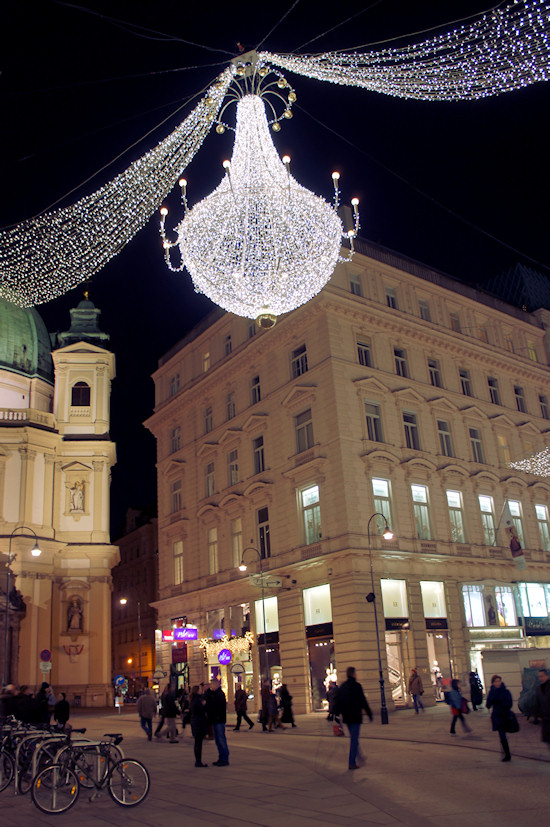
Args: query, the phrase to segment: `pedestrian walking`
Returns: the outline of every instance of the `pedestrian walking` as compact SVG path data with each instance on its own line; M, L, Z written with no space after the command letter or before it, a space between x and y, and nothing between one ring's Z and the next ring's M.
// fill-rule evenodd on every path
M511 755L507 738L507 734L513 701L512 696L499 675L493 675L491 682L491 687L486 700L486 705L487 709L492 709L491 718L492 726L492 730L498 732L500 740L504 753L503 761L508 763L511 759Z
M371 710L361 685L356 678L356 671L354 667L347 667L347 680L339 687L334 706L334 716L341 715L348 728L350 736L350 745L348 765L350 770L354 770L360 768L357 762L359 749L359 737L363 711L367 714L372 723L373 718Z
M334 721L334 705L338 691L338 686L335 680L331 680L329 684L326 695L326 699L328 703L328 710L327 721Z
M176 701L175 692L167 685L163 703L164 716L168 730L167 735L170 743L178 743L176 736L177 735L176 722L179 712L179 708Z
M282 684L279 690L280 706L282 710L281 721L282 724L289 723L294 729L296 726L293 715L292 706L292 697L289 692L286 684Z
M455 735L457 718L460 721L464 731L468 733L472 731L466 722L463 715L468 713L467 701L463 697L460 691L461 682L457 679L452 679L452 689L447 693L446 698L447 703L451 706L452 714L452 718L450 734Z
M137 711L140 717L140 725L145 732L149 741L152 741L152 721L156 714L157 704L155 698L151 695L150 691L147 687L138 699L137 704Z
M247 692L240 686L236 689L235 694L234 704L237 717L236 727L234 727L234 731L239 731L241 723L243 719L248 723L250 729L254 728L254 723L247 714Z
M538 674L539 678L539 685L536 691L536 715L542 719L541 734L541 739L550 746L550 681L548 673L546 669L541 669Z
M191 731L194 738L194 745L195 767L207 767L208 765L202 762L202 751L203 743L208 731L208 724L205 698L201 693L201 689L198 685L194 685L191 689L189 700L189 707Z
M48 701L48 694L47 690L51 687L48 682L42 682L41 686L35 696L35 702L37 719L37 723L45 725L49 725L50 719L50 713Z
M280 726L278 718L278 699L274 692L270 690L269 693L267 703L267 715L268 731L270 732L276 729Z
M164 700L169 689L167 685L161 694L160 698L159 721L156 728L154 733L155 737L161 737L161 732L164 726L165 722Z
M58 700L54 707L54 719L61 728L64 729L70 717L70 707L69 703L66 699L66 693L61 692Z
M421 698L424 692L423 685L421 678L418 674L416 668L412 668L408 684L408 692L412 695L415 712L418 716L419 712L419 708L424 712L424 707Z
M212 763L215 766L225 766L229 765L229 751L226 740L225 728L226 722L226 710L227 706L226 697L217 678L213 678L210 682L210 687L205 694L206 708L208 719L212 726L216 745L218 749L218 760Z
M483 695L483 687L477 671L471 671L469 675L470 693L470 698L472 705L473 711L477 711L477 708L482 705Z
M268 678L262 682L261 691L261 704L260 721L262 725L262 731L265 732L269 730L267 726L269 718L269 698L271 691L271 684Z

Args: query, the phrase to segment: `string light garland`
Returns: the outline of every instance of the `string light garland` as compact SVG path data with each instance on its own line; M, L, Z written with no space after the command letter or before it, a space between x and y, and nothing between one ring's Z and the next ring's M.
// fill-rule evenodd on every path
M242 637L228 637L226 634L218 640L214 640L210 638L202 638L199 642L199 646L203 651L206 662L217 658L219 654L223 649L227 649L231 652L233 656L237 654L241 655L247 655L255 641L254 633L247 631Z
M127 244L145 224L174 186L182 172L197 152L214 123L234 73L234 67L228 67L210 88L187 118L158 146L136 161L124 172L92 194L73 205L36 217L0 234L0 297L24 307L45 302L66 292L98 271Z
M550 447L547 447L540 452L536 453L531 456L519 461L507 463L509 467L529 473L537 476L546 477L550 477Z
M434 101L472 100L512 91L550 78L549 57L550 4L547 0L517 0L500 9L493 9L469 25L463 25L419 43L376 51L343 53L331 52L307 56L260 53L259 58L281 68L307 77L342 85L353 86L397 97Z
M252 76L245 55L234 59L180 126L162 142L110 182L73 205L27 220L0 234L0 297L26 307L55 298L93 275L122 250L164 200L202 144L214 122L219 133L230 127L223 119L224 99L233 79L244 81L244 95L238 106L243 133L255 122L262 135L255 136L256 158L270 157L278 196L252 211L253 187L248 186L248 208L237 184L247 168L258 185L262 174L236 151L225 178L216 192L189 211L184 200L186 215L177 231L183 264L188 264L196 287L225 308L249 317L262 314L267 325L289 308L281 296L290 282L301 304L322 288L328 268L336 263L335 243L342 226L328 204L299 185L290 174L288 165L275 162L275 149L266 142L268 123L276 133L285 119L291 118L294 91L280 73L280 69L331 83L354 86L393 96L433 101L471 100L502 94L550 78L550 0L516 0L488 12L473 21L417 43L374 51L331 52L315 55L254 54ZM235 221L238 212L260 223L256 226L242 223L239 241L236 230L229 234L233 241L230 273L226 267L218 285L210 281L222 262L220 245L217 235L210 254L204 245L215 237L213 228L200 231L198 217L202 214L207 221L216 216L216 230L226 232L228 223L215 208L215 199L225 199ZM259 115L259 105L244 101L261 94L267 103L269 91L279 89L285 104L282 114ZM298 273L303 244L313 250L314 238L322 242L322 260ZM246 282L246 263L259 267L261 288ZM261 251L270 249L269 265L262 262ZM244 288L245 300L235 294L239 280ZM274 264L275 243L280 243L280 261ZM278 242L269 222L279 223ZM297 205L313 209L307 219ZM278 77L259 88L270 72ZM217 261L209 276L205 264ZM167 254L172 245L165 238Z
M165 229L167 210L162 208L161 230L167 264L173 270L188 269L197 290L229 312L256 320L259 326L269 328L275 323L276 317L309 301L329 280L339 259L343 239L353 240L359 226L358 201L354 199L355 226L346 233L336 211L339 204L338 173L333 174L335 196L334 207L299 184L290 173L290 159L287 155L281 161L271 139L263 98L256 94L246 93L237 103L237 123L232 160L224 162L226 174L215 191L188 210L185 180L180 181L185 216L177 228L177 241L168 242ZM181 261L177 267L171 262L170 249L179 247ZM271 125L279 125L276 116Z

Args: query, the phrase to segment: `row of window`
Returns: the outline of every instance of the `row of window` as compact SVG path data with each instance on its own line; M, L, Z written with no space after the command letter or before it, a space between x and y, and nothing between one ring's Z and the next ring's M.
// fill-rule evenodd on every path
M411 378L407 354L404 349L396 347L393 350L395 370L396 374L404 378ZM360 365L367 367L374 367L371 343L367 339L357 341L357 357ZM432 357L427 359L429 381L432 386L438 388L444 387L440 362ZM464 368L459 368L459 375L461 390L464 396L474 397L473 386L470 371ZM502 405L498 379L494 377L487 377L488 392L490 401L494 404ZM524 388L516 383L513 387L516 408L519 412L527 413ZM550 419L550 412L547 396L538 395L540 416L546 419Z
M384 290L386 304L390 309L400 310L397 288L386 286ZM449 325L451 330L458 333L471 332L472 328L463 328L459 311L449 312ZM432 322L432 315L429 302L425 299L418 299L418 314L421 319L428 322ZM357 274L351 274L350 279L350 293L359 296L363 296L361 277ZM481 323L473 329L474 337L485 343L489 343L488 327ZM511 333L504 333L504 345L507 351L515 353L514 341ZM527 341L527 356L533 361L537 361L536 347L534 341Z

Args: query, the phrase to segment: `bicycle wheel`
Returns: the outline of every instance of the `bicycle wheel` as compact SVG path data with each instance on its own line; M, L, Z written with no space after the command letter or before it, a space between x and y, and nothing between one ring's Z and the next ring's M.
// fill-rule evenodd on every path
M95 780L99 781L105 776L107 769L107 761L92 750L78 750L72 747L68 747L57 756L57 763L72 770L77 776L80 786L89 789L95 789Z
M7 788L13 779L15 768L14 761L11 755L5 751L0 752L0 792Z
M131 759L124 759L113 766L109 778L109 792L114 801L122 806L134 806L142 802L146 797L149 791L150 781L148 773L145 767L138 761Z
M31 792L33 803L43 812L47 814L66 812L75 804L78 799L80 788L78 780L74 772L66 767L55 765L50 765L40 772L33 781Z

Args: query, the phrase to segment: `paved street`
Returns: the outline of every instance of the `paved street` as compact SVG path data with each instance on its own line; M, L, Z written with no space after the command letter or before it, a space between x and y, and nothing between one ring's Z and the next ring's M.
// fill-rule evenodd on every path
M347 769L348 738L335 738L323 715L298 716L298 729L263 734L259 725L236 733L228 725L230 767L195 769L190 731L175 745L163 739L148 743L140 729L135 709L130 706L121 715L105 710L74 716L74 726L87 725L90 736L116 731L124 733L125 755L144 761L151 775L151 790L145 802L134 809L122 809L107 796L89 804L84 790L74 809L62 816L45 816L36 809L28 796L14 797L12 787L0 795L0 821L4 827L47 824L110 825L131 824L155 827L259 825L302 827L325 824L422 825L515 827L546 824L550 807L550 751L540 743L540 728L523 721L520 733L510 736L513 761L502 765L497 735L491 732L488 713L484 710L468 716L474 734L449 736L449 707L440 705L417 717L410 709L391 714L389 725L382 727L378 721L363 726L361 744L368 761L362 769L351 773ZM202 759L209 763L217 758L215 744L206 741Z

